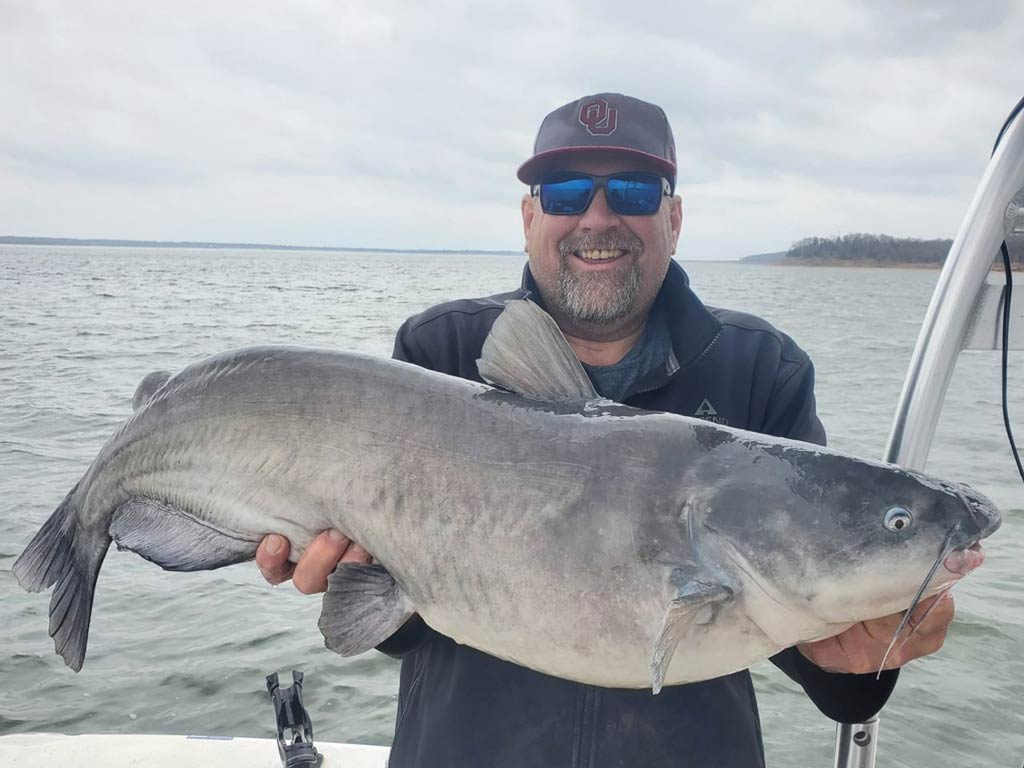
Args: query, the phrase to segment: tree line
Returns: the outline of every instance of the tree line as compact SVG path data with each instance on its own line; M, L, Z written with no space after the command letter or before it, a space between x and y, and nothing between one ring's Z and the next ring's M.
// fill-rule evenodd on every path
M830 238L814 237L805 238L794 243L786 253L786 257L793 259L862 262L882 262L942 265L954 241L947 239L934 239L900 238L884 235L854 233Z
M810 237L796 242L785 253L786 259L800 259L808 261L843 261L854 262L941 265L947 256L953 241L948 239L897 238L892 236L855 233L830 238ZM1016 268L1024 267L1024 253L1019 252L1015 254L1011 252L1011 264ZM1002 259L1000 255L996 259L997 266L1002 264Z

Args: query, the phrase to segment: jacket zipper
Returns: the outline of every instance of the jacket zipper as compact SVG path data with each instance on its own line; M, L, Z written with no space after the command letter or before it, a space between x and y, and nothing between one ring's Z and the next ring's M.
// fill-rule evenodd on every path
M626 400L644 394L654 391L663 387L684 367L680 366L677 370L667 376L665 380L660 383L656 384L629 394ZM691 366L695 364L708 354L715 345L722 333L722 329L719 329L715 335L697 357L693 358L685 367Z
M595 721L594 714L597 691L593 686L584 685L581 692L579 704L579 713L577 721L576 742L574 746L572 764L573 768L591 768L593 761L593 750Z

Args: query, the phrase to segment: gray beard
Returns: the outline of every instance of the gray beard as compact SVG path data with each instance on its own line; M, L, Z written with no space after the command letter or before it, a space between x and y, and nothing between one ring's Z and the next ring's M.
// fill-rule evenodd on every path
M558 271L558 301L564 312L576 323L592 325L603 325L623 319L631 313L640 290L642 275L639 263L635 260L625 274L610 271L580 275L573 272L563 260Z
M560 260L557 281L557 301L561 310L575 323L589 325L606 325L627 318L634 308L642 284L642 273L639 262L644 244L638 239L615 229L605 233L565 239L559 243ZM632 253L633 263L626 271L616 270L579 274L573 272L569 265L569 260L575 258L574 252L587 249L620 249Z

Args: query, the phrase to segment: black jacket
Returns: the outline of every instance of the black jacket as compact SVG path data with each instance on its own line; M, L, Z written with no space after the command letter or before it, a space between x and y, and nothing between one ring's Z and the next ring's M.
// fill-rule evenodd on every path
M393 768L574 768L693 766L711 768L763 766L764 760L759 720L750 674L746 671L699 683L666 687L655 697L650 691L597 688L541 674L460 645L431 629L416 616L379 649L403 660L395 737L389 764ZM673 261L657 301L669 321L674 349L663 369L648 373L623 400L630 405L709 419L736 427L823 444L826 436L815 412L812 365L806 354L788 337L753 315L705 307L691 290L684 270ZM407 320L398 332L393 357L441 372L480 382L476 361L492 324L508 299L529 297L541 301L527 267L520 291L484 298L448 302ZM843 723L863 721L881 709L895 685L897 673L854 675L824 673L791 647L771 660L801 686L824 714Z

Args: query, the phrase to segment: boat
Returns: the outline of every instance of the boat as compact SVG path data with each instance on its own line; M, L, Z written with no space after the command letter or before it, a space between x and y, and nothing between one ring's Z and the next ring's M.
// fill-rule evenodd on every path
M275 739L235 738L230 736L85 734L69 735L50 733L6 735L0 738L0 764L6 768L38 768L46 766L64 768L125 768L143 766L150 768L224 768L228 766L240 768L281 768L282 764ZM323 757L322 768L387 768L388 747L317 742L316 747Z
M1004 394L1007 350L1024 350L1024 300L1011 305L1010 253L1016 262L1024 259L1024 99L1020 100L1003 125L992 156L950 250L921 327L902 390L883 460L916 469L923 469L958 355L965 350L1003 351ZM39 766L126 768L145 764L146 768L248 766L263 768L302 767L387 768L389 748L381 746L313 742L311 722L301 703L302 673L293 673L294 686L281 690L273 674L267 679L278 720L278 739L237 738L227 735L150 735L29 733L0 736L0 766L7 768L35 768ZM880 717L861 724L837 724L833 768L874 768L879 740ZM1007 266L1005 285L989 281L992 268L1002 254Z
M996 139L994 150L945 262L925 316L912 356L892 423L883 461L923 470L957 359L963 350L1001 351L1003 355L1003 412L1010 444L1024 479L1006 412L1006 352L1024 349L1024 301L1012 306L1012 261L1024 260L1024 97L1010 113ZM833 768L874 768L881 720L878 716L863 724L837 724ZM990 282L989 277L1000 257L1005 264L1005 283Z

